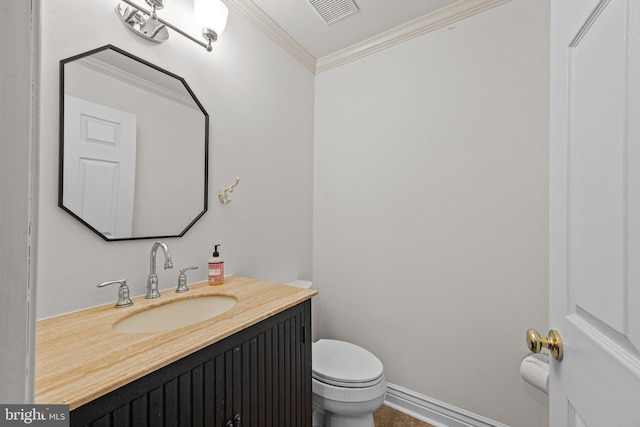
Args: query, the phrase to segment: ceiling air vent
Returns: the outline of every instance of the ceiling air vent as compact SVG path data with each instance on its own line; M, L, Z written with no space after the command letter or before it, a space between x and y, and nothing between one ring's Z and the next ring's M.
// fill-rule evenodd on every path
M357 5L351 0L310 0L311 4L327 24L330 24L359 11Z

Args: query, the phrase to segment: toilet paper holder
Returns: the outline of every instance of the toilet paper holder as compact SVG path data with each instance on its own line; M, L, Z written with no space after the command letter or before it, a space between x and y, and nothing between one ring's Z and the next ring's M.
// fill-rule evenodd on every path
M520 377L526 382L544 393L548 394L549 390L549 367L548 363L549 355L540 353L538 354L530 354L522 359L520 370Z

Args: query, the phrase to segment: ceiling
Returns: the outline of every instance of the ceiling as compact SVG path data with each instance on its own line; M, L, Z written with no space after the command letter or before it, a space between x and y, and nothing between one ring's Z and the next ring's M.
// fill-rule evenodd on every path
M328 25L310 2L317 2L332 6L336 3L344 3L350 0L223 0L227 5L245 16L301 64L314 73L320 73L434 30L441 28L505 3L512 0L352 0L360 10Z
M359 9L359 11L328 25L311 4L309 0L251 0L255 4L301 46L316 59L324 57L397 27L447 6L457 2L459 0L353 0Z

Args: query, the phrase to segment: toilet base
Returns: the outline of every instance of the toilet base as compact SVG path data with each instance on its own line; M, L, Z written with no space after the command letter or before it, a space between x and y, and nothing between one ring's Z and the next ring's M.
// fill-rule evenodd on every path
M313 421L313 427L375 427L374 424L373 414L371 413L355 417L351 416L342 416L338 414L322 412L318 410L314 410Z
M313 395L313 427L374 427L373 411L379 408L384 401L384 395L370 401L353 403L338 402Z

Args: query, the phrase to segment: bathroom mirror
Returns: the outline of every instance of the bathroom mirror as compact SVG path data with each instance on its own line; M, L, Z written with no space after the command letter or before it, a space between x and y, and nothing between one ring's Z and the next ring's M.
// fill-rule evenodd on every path
M110 44L60 61L60 152L58 205L107 241L182 236L207 211L208 165L208 115L184 79Z

